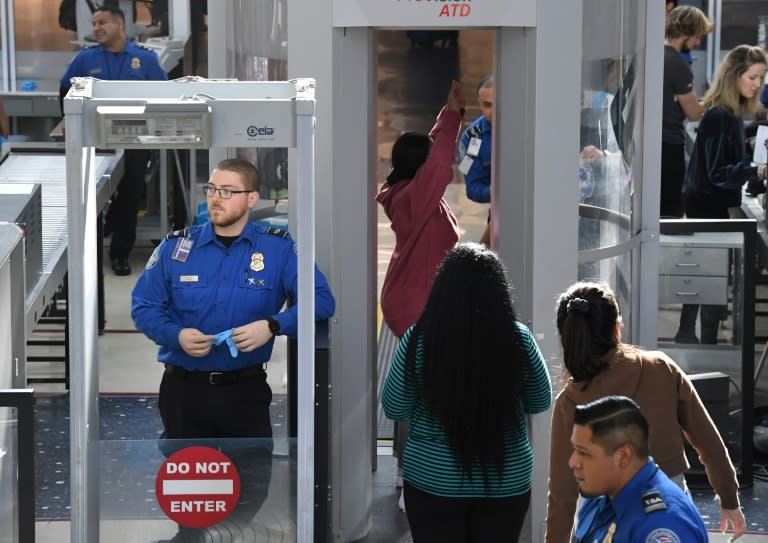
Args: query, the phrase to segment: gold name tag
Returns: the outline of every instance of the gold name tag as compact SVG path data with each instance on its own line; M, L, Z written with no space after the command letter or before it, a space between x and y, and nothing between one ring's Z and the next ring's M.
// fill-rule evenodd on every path
M196 275L181 275L179 278L180 282L197 282L198 280L198 276Z

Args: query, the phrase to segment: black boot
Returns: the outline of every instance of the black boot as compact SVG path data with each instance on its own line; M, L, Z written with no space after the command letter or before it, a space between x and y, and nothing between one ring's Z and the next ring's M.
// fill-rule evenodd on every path
M706 344L718 344L718 332L721 318L723 313L722 308L724 306L714 305L703 305L701 309L701 343Z
M675 343L699 344L699 340L695 334L696 319L698 314L699 306L690 304L683 304L680 315L679 328L674 338Z

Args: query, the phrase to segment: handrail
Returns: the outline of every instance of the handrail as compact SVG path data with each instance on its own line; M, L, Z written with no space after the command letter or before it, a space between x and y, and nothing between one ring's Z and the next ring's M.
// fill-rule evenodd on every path
M17 437L18 465L17 487L18 505L18 533L19 541L26 543L35 541L35 495L34 472L34 430L33 389L0 389L0 407L11 407L17 409L18 429Z

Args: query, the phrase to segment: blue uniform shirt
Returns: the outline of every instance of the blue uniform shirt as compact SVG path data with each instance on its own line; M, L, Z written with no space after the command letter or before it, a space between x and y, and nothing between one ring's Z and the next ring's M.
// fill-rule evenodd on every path
M149 50L129 41L121 51L117 53L110 52L100 45L81 50L70 63L60 81L61 86L67 91L71 86L70 79L74 77L92 77L104 80L167 80L167 74L159 64L158 58L154 51Z
M133 289L131 314L137 328L159 345L158 361L198 371L229 371L269 361L274 340L251 352L240 352L233 358L226 343L213 347L207 356L198 358L187 355L180 347L178 337L182 328L194 328L205 334L214 334L273 316L279 322L282 335L297 336L298 304L279 313L287 299L297 301L297 258L293 240L285 233L278 235L268 233L262 226L249 221L239 237L227 248L218 240L210 222L186 228L186 236L170 237L157 247ZM335 302L325 277L315 268L315 314L317 319L326 319L334 313ZM174 256L184 239L191 239L192 245L184 263L183 254Z
M458 157L460 163L465 158L470 141L473 136L481 139L481 145L477 157L472 158L472 165L464 175L467 197L475 202L484 203L490 202L492 134L492 125L483 115L466 128L461 137Z
M698 511L690 498L660 470L651 457L648 462L630 481L612 501L605 496L585 499L579 511L575 543L603 543L608 533L613 528L613 543L706 543L709 538Z
M768 84L766 84L762 92L760 97L760 101L764 107L768 108Z

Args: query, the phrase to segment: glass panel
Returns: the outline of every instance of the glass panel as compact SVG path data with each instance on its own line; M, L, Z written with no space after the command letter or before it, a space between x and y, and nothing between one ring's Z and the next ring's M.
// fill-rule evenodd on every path
M287 2L276 0L263 0L256 2L249 0L236 0L233 4L233 20L229 21L228 28L232 29L227 51L227 76L250 81L274 81L287 79ZM244 148L237 150L237 156L250 161L256 165L260 173L260 195L262 199L275 201L288 198L288 152L286 148Z
M58 97L59 79L78 48L70 42L78 37L73 30L75 2L61 2L60 9L55 9L50 2L42 0L14 0L14 39L16 51L16 89L11 90L55 92Z
M582 100L578 179L580 190L579 251L605 249L630 240L639 223L639 191L634 181L641 178L642 135L637 128L642 127L643 99L644 34L638 30L644 28L645 11L641 4L630 0L585 0L583 21ZM612 285L624 310L625 332L629 333L629 306L632 281L631 255L611 256L602 261L579 263L578 279L602 280ZM600 33L590 31L596 27L602 28Z
M114 543L157 540L210 541L294 541L296 536L296 440L278 438L271 439L101 441L100 535L102 540ZM239 498L230 513L227 501L236 486L228 468L214 467L218 462L188 461L189 474L179 461L170 470L166 461L170 456L189 447L206 447L223 453L235 465L239 481ZM170 510L175 519L190 523L209 518L212 511L226 510L229 516L209 527L184 527L165 514L163 507ZM195 456L204 460L206 456Z
M759 38L760 16L768 16L768 4L763 0L722 0L721 39L720 49L727 52L734 47L741 44L758 44Z
M690 377L722 436L738 471L742 466L742 435L744 420L742 387L745 382L742 370L745 320L753 317L753 312L745 309L745 266L744 235L740 232L699 232L692 225L690 233L660 236L660 249L658 335L658 348L671 357ZM694 476L694 483L704 472L695 452L688 449L687 456L692 465L689 474ZM753 357L751 343L747 348Z
M17 409L8 407L0 407L0 541L9 542L18 541L18 480L17 476L18 470L18 432Z
M622 318L622 339L626 342L631 342L628 336L632 328L631 292L632 251L615 257L592 262L579 263L580 280L599 280L608 284L617 296Z

